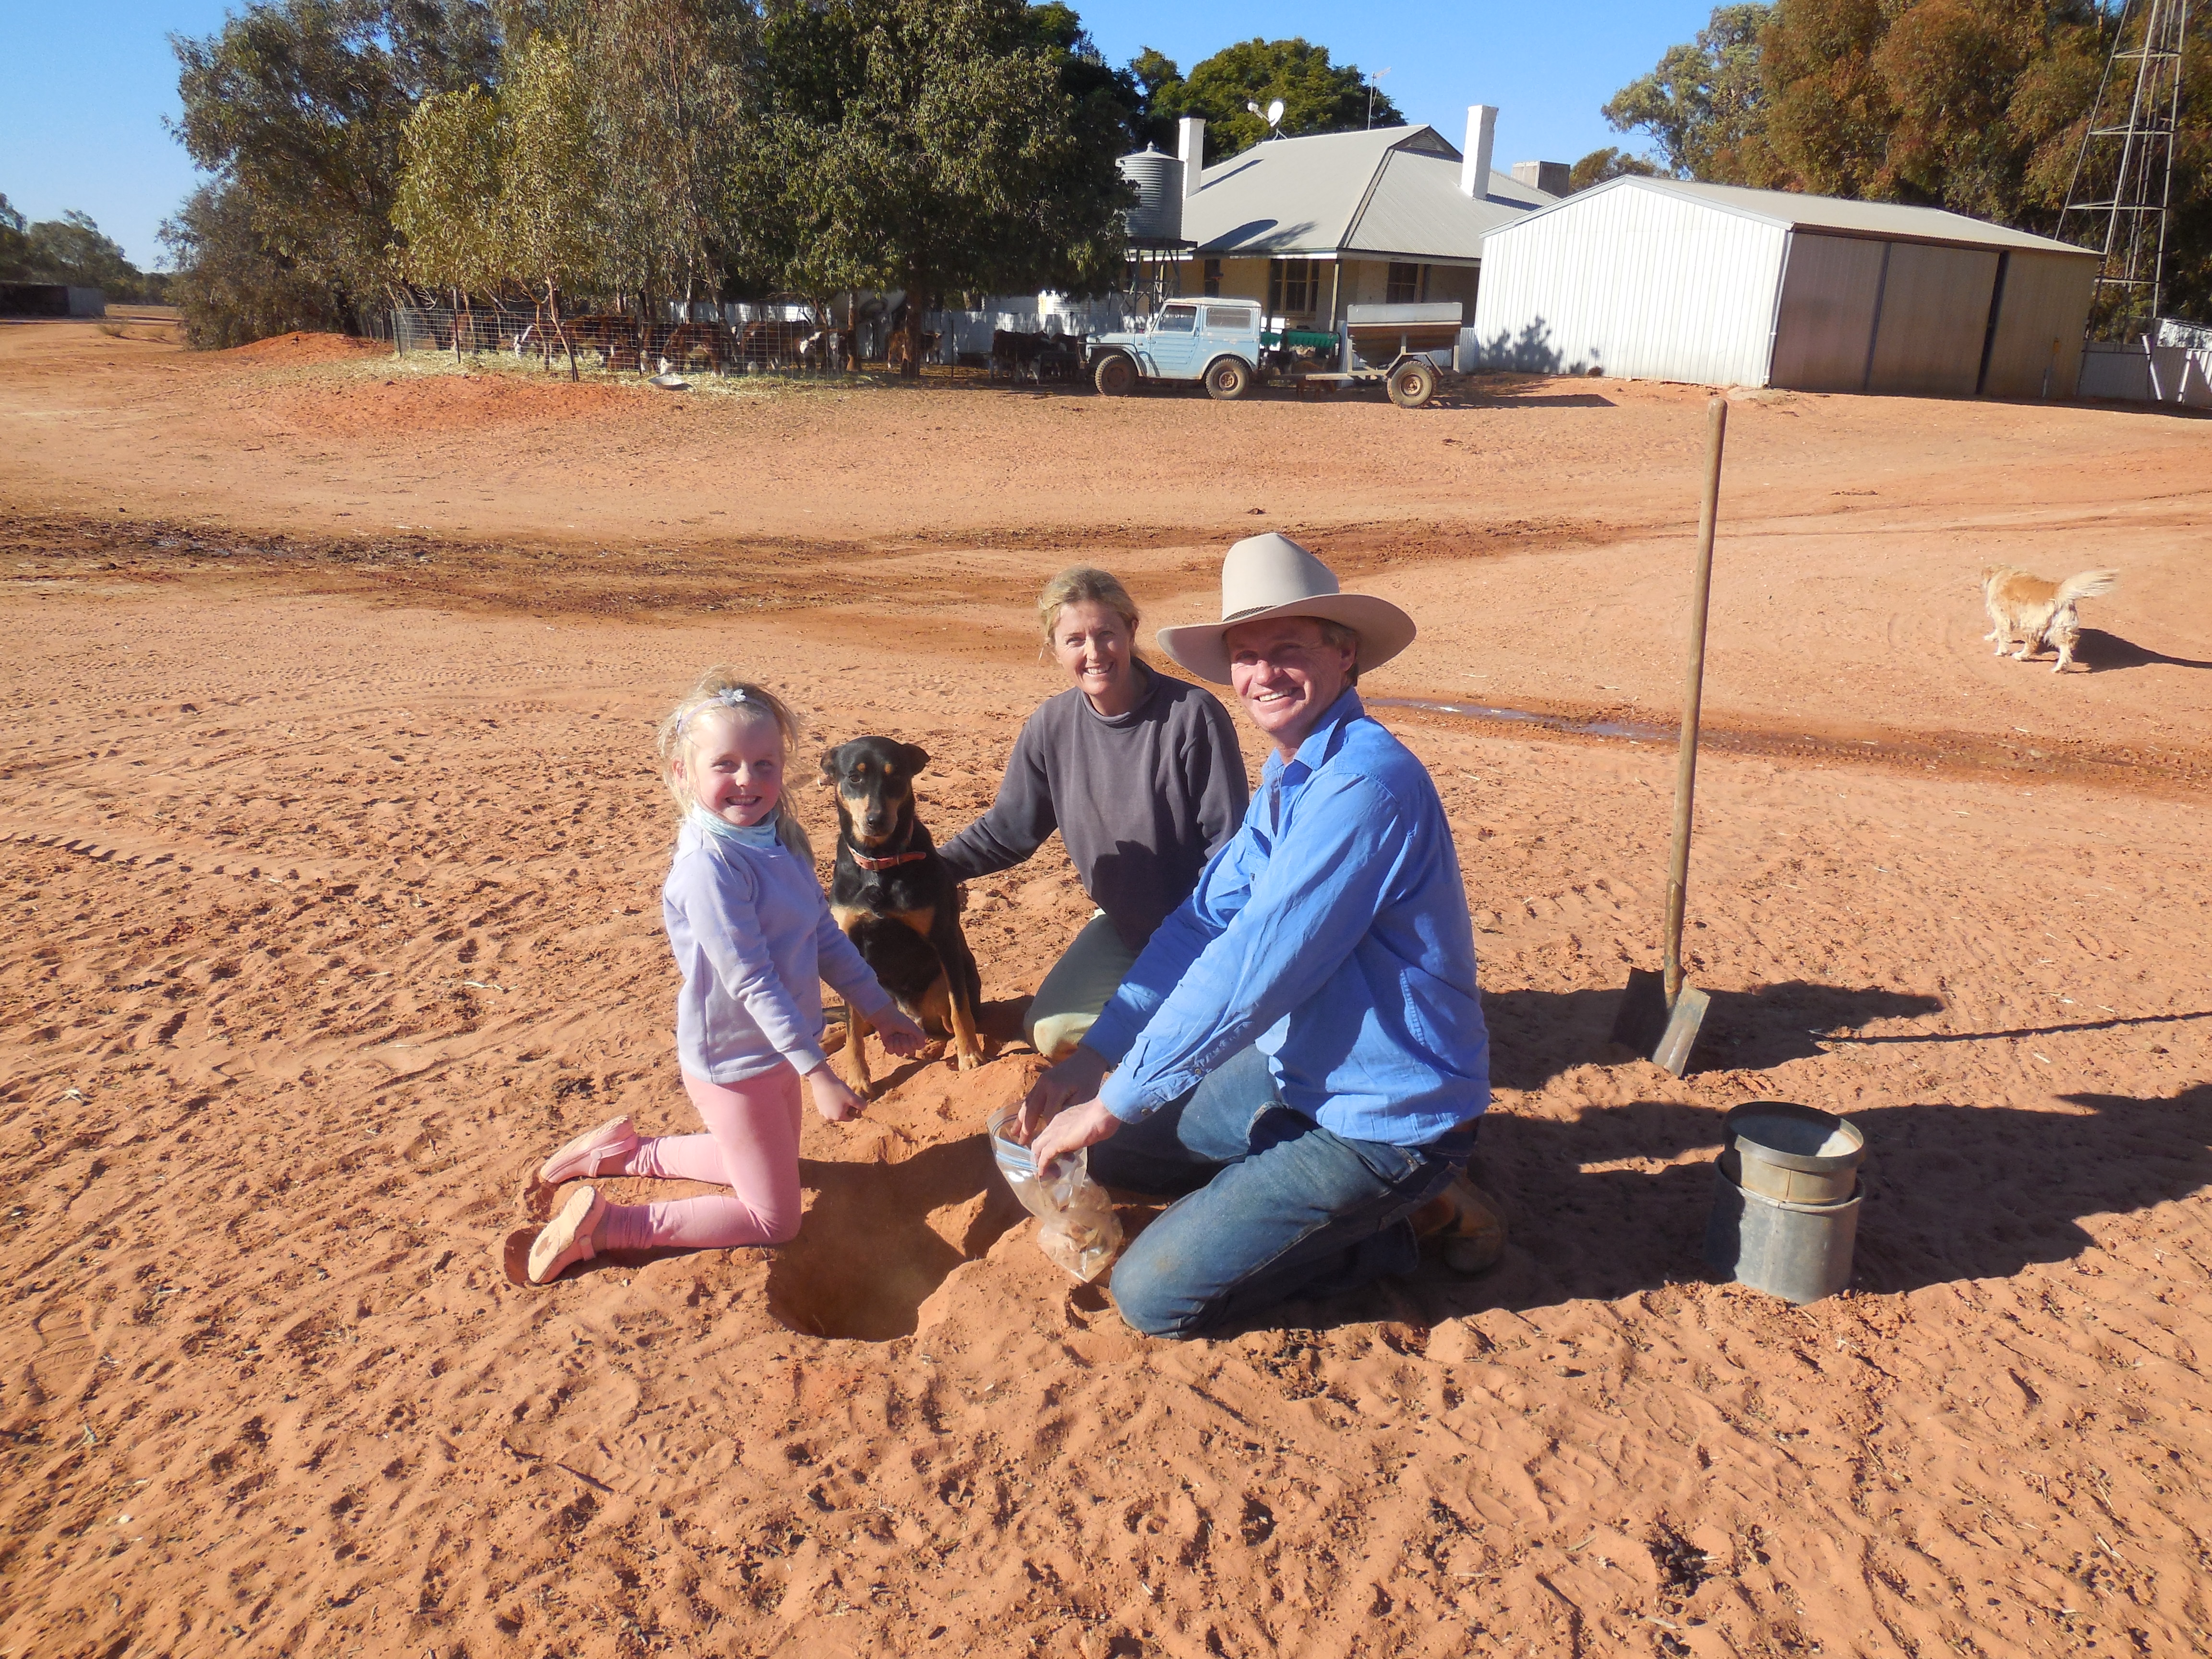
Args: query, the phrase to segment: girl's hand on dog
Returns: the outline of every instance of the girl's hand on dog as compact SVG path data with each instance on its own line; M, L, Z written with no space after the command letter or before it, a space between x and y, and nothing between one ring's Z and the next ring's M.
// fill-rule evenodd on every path
M835 1122L848 1121L863 1115L866 1104L826 1062L806 1075L805 1079L817 1112L825 1120Z
M926 1047L928 1040L921 1027L902 1012L894 1008L871 1022L887 1050L902 1057L913 1057Z

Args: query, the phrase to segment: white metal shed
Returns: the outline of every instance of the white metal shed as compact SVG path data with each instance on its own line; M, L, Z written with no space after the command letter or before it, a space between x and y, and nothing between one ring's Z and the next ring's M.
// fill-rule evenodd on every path
M1487 234L1473 331L1474 359L1486 367L1825 391L2024 397L2073 395L2099 258L2085 249L1943 210L1667 179L1622 177Z

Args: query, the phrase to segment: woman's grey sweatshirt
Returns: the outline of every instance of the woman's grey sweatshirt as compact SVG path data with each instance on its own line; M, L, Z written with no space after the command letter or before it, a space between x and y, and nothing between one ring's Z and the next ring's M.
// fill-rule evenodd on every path
M1249 788L1233 724L1221 702L1205 689L1141 668L1149 687L1133 710L1112 719L1097 714L1079 688L1046 701L1024 723L992 808L940 849L956 879L971 880L1027 860L1057 829L1088 894L1132 950L1140 950L1163 920L1188 896L1207 860L1232 838L1246 810Z

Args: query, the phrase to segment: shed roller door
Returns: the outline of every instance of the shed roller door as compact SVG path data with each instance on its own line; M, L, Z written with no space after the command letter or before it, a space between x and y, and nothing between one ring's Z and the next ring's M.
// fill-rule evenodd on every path
M1863 239L1824 236L1798 231L1790 240L1769 382L1777 386L1811 392L1861 392L1866 383L1871 338L1887 244Z
M1867 388L1872 393L1972 396L1976 391L1998 262L1996 252L1895 242L1889 244Z

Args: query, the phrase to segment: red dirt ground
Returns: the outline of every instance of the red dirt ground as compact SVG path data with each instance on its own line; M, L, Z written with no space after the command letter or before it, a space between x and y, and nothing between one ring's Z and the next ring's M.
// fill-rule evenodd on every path
M1515 1227L1504 1265L1472 1281L1438 1270L1218 1342L1150 1342L1045 1263L988 1170L981 1115L1023 1087L1019 1003L1089 910L1057 848L970 893L998 1056L976 1073L904 1063L863 1122L807 1127L808 1221L788 1249L608 1263L537 1292L508 1282L523 1176L565 1134L626 1109L650 1131L689 1127L667 1036L672 975L655 905L669 836L648 727L699 667L734 659L788 693L822 744L882 730L926 745L925 811L943 834L986 804L1023 716L1054 687L1028 617L1042 577L1079 556L1119 570L1157 623L1203 617L1229 539L1285 526L1423 624L1370 695L1665 723L1675 704L1703 392L1613 382L1492 384L1446 408L1048 395L951 383L647 390L302 343L202 357L76 325L0 326L0 1221L12 1297L0 1310L0 1654L2179 1654L2204 1651L2212 1532L2204 1361L2212 1165L2212 897L2203 824L2212 694L2212 424L2112 408L1785 397L1733 404L1691 909L1690 971L1715 998L1701 1066L1680 1082L1604 1041L1626 969L1656 960L1671 749L1383 707L1444 794L1477 921L1498 1092L1480 1158ZM1699 1258L1721 1115L1763 1097L1849 1112L1871 1144L1854 1286L1802 1310L1713 1280ZM1972 579L1991 561L2121 570L2069 676L1990 657Z

